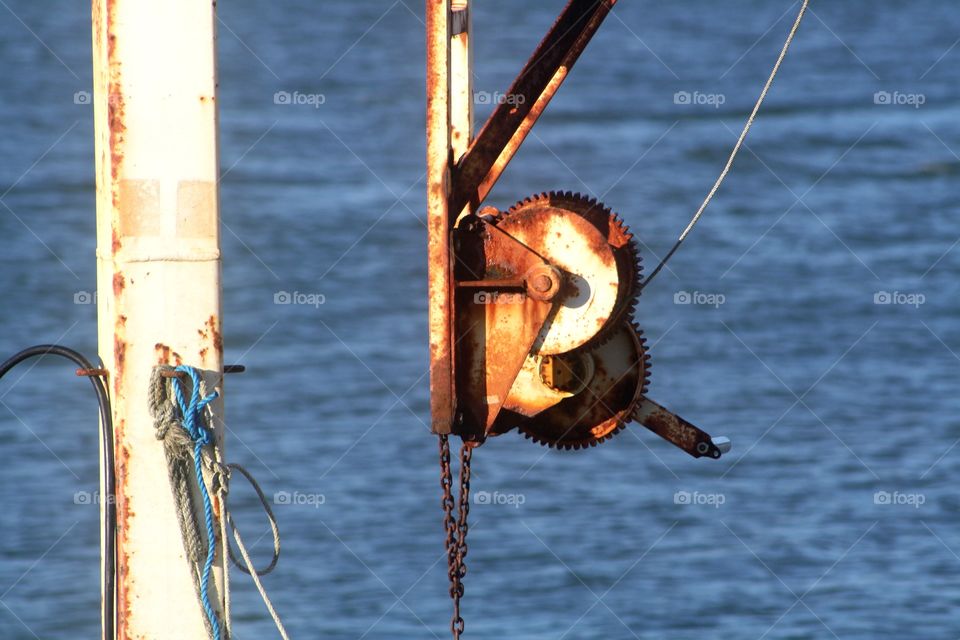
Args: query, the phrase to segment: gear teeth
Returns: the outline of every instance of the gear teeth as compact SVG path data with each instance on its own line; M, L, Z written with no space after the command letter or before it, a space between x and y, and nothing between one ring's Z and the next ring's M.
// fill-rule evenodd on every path
M616 258L618 270L624 278L618 301L606 324L595 337L574 351L591 350L606 345L626 323L635 333L638 349L640 374L634 399L615 417L612 428L602 436L590 437L579 440L554 440L541 436L530 426L518 426L524 437L541 445L562 450L576 450L594 447L616 435L635 419L640 397L645 394L649 385L651 370L650 358L647 348L647 341L635 320L636 308L641 289L643 265L637 237L626 225L622 216L594 198L571 191L549 191L525 197L502 213L501 220L528 207L540 205L552 206L576 213L593 223L606 236Z
M625 419L618 419L616 425L612 430L600 437L576 441L555 442L539 438L535 435L521 427L519 431L525 439L531 440L540 445L549 448L564 451L574 451L584 449L593 448L600 444L605 442L619 433L632 421L635 421L632 414Z
M525 425L519 425L518 429L523 436L543 446L561 450L575 450L591 448L610 439L622 431L632 422L636 421L636 416L642 396L646 395L651 374L651 359L646 347L647 341L638 325L635 321L629 321L620 325L621 330L628 328L632 331L637 352L640 371L636 382L637 389L630 403L614 415L610 417L613 421L613 426L603 435L584 438L576 440L552 439L538 433L532 422Z

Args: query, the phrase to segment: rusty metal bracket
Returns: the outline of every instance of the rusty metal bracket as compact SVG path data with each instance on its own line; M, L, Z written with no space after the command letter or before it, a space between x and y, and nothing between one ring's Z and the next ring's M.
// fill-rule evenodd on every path
M108 377L108 371L103 368L78 368L75 373L79 377Z
M554 309L552 301L561 288L562 275L533 251L492 224L473 216L454 231L454 237L458 258L456 266L455 321L457 339L454 356L459 364L455 371L458 394L458 418L454 431L467 441L482 442L492 427L528 354Z
M187 373L182 371L177 371L172 369L170 370L164 370L160 372L160 376L164 378L183 378L187 377ZM223 365L223 374L244 373L246 369L245 365L231 365Z
M498 105L453 170L451 181L453 187L448 214L455 219L468 203L475 209L484 200L526 137L617 0L570 0L506 93L510 99Z

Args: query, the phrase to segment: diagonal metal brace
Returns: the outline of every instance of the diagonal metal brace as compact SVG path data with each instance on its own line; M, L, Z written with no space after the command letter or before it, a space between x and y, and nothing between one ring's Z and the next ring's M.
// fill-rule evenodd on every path
M497 106L467 150L453 169L451 182L453 186L448 214L453 223L468 203L476 210L492 188L522 143L617 0L570 0L550 30L534 52L507 92L510 98Z

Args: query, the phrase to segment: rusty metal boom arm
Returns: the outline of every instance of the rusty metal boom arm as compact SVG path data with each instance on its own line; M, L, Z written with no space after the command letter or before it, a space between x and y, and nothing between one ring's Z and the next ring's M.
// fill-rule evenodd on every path
M486 197L522 143L617 0L570 0L565 8L506 93L509 98L496 107L466 152L453 169L451 183L453 187L448 214L453 222L467 204L471 204L475 209Z

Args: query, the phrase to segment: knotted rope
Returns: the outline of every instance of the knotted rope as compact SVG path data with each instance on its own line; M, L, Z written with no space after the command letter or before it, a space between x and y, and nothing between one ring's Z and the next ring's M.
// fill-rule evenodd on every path
M289 640L287 633L259 578L272 571L278 562L280 549L280 536L275 517L261 488L251 474L239 464L225 464L218 448L213 442L206 409L209 403L218 396L217 391L207 394L201 377L195 368L183 365L175 367L159 366L152 371L148 404L155 421L156 437L162 441L168 462L169 475L186 554L195 569L192 573L197 594L206 615L205 623L210 636L215 640L232 637L228 572L224 569L225 636L209 597L209 579L216 552L216 536L212 503L203 474L204 461L212 472L212 486L221 504L220 539L232 564L251 576L283 640ZM233 470L240 472L252 485L267 515L273 536L274 546L271 562L263 569L255 568L227 506L230 479ZM190 379L189 399L180 378L172 378L173 399L163 372L174 370L186 374ZM227 535L228 523L244 564L235 557ZM202 510L196 505L191 481L196 481L202 500ZM198 513L203 510L206 540L201 534ZM205 454L204 447L209 444L209 453ZM192 473L190 461L193 456Z
M206 617L207 627L212 638L220 640L222 636L220 622L209 598L209 581L216 550L216 535L212 503L203 475L203 448L211 442L210 432L205 423L204 408L218 396L217 392L201 397L201 379L195 368L180 365L174 370L187 374L192 382L188 401L180 378L172 378L172 385L180 418L176 414L175 407L170 403L166 385L161 373L164 367L155 367L151 379L150 408L155 420L156 436L163 441L168 462L169 474L185 548L189 560L196 567L203 563L199 576L194 572L194 582ZM190 445L193 449L193 474L201 497L206 539L202 540L190 479Z

